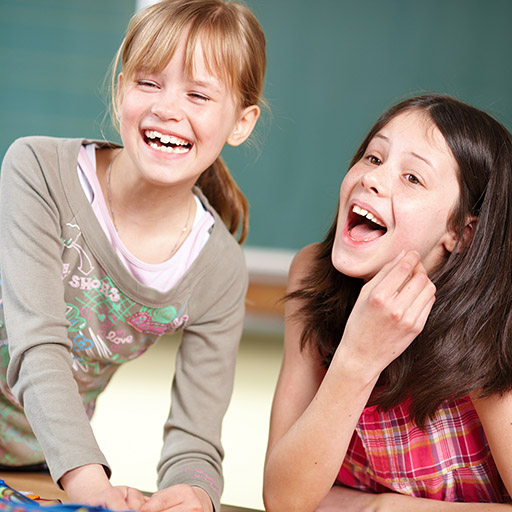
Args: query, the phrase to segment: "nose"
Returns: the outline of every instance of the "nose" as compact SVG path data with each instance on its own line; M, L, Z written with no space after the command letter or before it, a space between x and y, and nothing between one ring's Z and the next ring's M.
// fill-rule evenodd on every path
M361 177L361 184L365 189L374 194L381 195L385 195L389 189L390 186L389 179L385 170L382 165L364 173Z
M183 111L177 95L161 93L156 97L151 110L152 114L156 116L163 121L171 121L169 120L179 121L183 119Z

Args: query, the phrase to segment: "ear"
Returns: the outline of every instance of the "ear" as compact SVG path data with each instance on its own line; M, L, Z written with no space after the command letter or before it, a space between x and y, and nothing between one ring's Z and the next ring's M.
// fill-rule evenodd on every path
M243 143L251 134L260 114L260 108L256 105L252 105L242 110L238 119L231 133L226 142L232 146L237 146Z
M459 251L466 247L471 243L478 218L474 216L468 216L465 226L464 226L460 244L457 250ZM455 248L458 238L457 234L453 231L448 231L443 241L443 245L446 251L451 253Z

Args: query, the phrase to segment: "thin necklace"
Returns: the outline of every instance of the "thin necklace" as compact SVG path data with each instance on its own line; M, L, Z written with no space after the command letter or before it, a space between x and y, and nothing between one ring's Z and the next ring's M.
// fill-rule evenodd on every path
M115 219L112 201L111 192L111 177L112 167L114 162L121 152L121 148L112 159L109 164L107 171L107 194L109 206L110 211L114 227L119 234ZM185 224L178 237L170 253L169 258L173 256L176 251L181 244L185 234L189 227L189 223L191 216L193 203L192 198L189 198L189 206L187 218Z
M117 158L121 152L123 150L119 150L112 159L109 164L107 171L107 193L110 211L113 223L116 230L117 231L118 231L115 219L115 217L112 205L111 191L111 187L110 183L112 167L114 162Z

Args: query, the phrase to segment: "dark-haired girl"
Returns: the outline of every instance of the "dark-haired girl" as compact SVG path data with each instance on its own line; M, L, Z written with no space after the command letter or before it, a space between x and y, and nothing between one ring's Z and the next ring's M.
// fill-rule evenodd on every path
M341 187L337 217L324 241L304 248L295 258L290 273L286 317L285 352L273 406L264 480L264 498L268 512L423 510L486 510L511 509L512 473L512 137L504 127L487 114L447 96L427 95L406 100L388 110L375 124L354 157Z

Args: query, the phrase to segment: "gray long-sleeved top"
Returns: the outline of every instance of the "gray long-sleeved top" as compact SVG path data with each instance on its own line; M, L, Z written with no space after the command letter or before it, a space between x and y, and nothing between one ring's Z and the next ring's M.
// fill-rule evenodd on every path
M3 416L11 435L0 441L0 446L8 450L15 445L24 449L0 462L31 463L45 459L56 482L69 470L90 463L100 463L110 472L107 461L98 446L89 423L97 397L120 364L140 355L164 334L182 330L172 389L171 411L164 427L164 444L158 468L158 487L162 488L179 483L193 484L206 489L218 511L223 484L222 469L221 423L231 396L236 355L242 328L247 275L242 251L204 196L199 198L216 219L209 240L191 267L176 286L164 293L140 284L123 266L101 228L80 184L77 172L77 155L84 140L32 137L16 140L5 156L0 177L0 267L1 271L0 342L2 350L0 363L0 407L10 412ZM144 443L143 432L138 442Z

